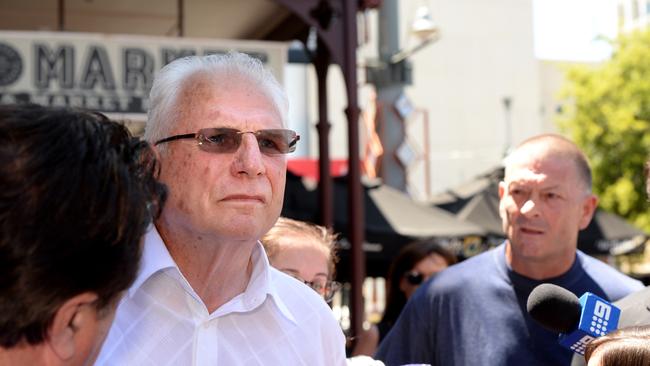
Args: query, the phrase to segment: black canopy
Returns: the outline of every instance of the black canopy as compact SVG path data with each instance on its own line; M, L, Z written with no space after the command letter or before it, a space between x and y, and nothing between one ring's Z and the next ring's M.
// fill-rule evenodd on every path
M363 198L365 214L365 233L366 241L364 245L367 261L367 272L369 276L384 276L391 261L402 246L416 239L432 237L441 238L460 238L476 235L484 235L486 231L478 225L460 220L454 215L442 209L417 203L404 193L385 185L365 183L363 187ZM305 186L300 177L288 171L284 205L282 215L286 217L317 223L320 221L316 190ZM346 177L334 178L334 231L346 235L348 222ZM339 277L346 278L349 274L347 244L343 236L340 256Z

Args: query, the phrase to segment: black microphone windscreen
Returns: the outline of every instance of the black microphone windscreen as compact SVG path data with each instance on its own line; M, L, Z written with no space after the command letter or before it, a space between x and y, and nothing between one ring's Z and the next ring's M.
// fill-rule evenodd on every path
M581 306L578 297L571 292L559 286L547 283L537 286L530 294L527 301L527 310L531 317L539 323L544 328L557 333L568 333L575 329L580 320Z

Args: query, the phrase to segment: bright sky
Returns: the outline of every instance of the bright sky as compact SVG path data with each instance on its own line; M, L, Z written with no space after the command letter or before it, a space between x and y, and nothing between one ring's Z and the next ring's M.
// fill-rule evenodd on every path
M611 47L604 41L594 39L600 35L612 38L616 36L617 20L617 13L616 0L533 0L533 12L535 52L536 57L542 59L581 61L596 61L606 59L611 54Z

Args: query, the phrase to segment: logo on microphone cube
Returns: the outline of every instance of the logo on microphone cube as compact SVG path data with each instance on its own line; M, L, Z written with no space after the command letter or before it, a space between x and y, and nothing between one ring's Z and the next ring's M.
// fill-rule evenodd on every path
M594 306L594 311L589 328L590 332L591 332L599 336L605 335L608 331L608 328L610 320L611 311L612 307L608 304L597 299Z
M577 329L567 334L561 334L559 341L565 347L577 353L583 355L587 344L596 338L604 335L617 328L620 315L620 309L601 298L591 293L586 293L579 299L582 310Z

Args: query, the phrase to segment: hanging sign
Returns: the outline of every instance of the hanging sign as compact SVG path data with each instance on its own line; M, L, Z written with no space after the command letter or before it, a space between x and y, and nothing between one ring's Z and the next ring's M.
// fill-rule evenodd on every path
M148 107L148 96L155 74L161 67L178 58L191 55L201 55L225 53L234 50L246 53L261 60L282 83L283 77L283 68L287 61L287 44L279 42L199 39L53 32L26 32L0 31L0 104L23 103L27 102L50 106L80 107L110 113L145 114Z

